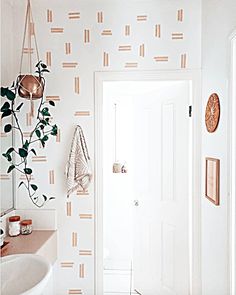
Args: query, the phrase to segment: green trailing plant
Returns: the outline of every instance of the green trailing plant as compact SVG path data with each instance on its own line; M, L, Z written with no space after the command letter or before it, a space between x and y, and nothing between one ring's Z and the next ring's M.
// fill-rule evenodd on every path
M39 102L36 112L37 114L34 125L28 139L24 139L24 133L19 119L19 115L24 104L23 102L17 104L17 85L13 82L12 86L7 88L1 87L1 95L5 100L1 107L2 116L1 114L2 119L12 116L12 124L9 123L4 126L4 132L7 133L14 131L18 132L20 139L20 143L18 147L14 146L10 146L2 156L10 163L6 173L17 171L24 175L25 175L25 181L21 181L17 187L23 186L25 187L31 200L36 207L41 207L48 201L54 199L54 197L48 197L43 194L39 196L37 193L39 187L34 183L32 183L32 177L33 169L29 165L29 160L32 155L38 156L36 150L34 147L35 143L41 143L44 148L45 146L51 136L56 136L58 131L57 125L51 123L50 106L55 106L54 101L46 101L43 96ZM44 72L49 72L46 65L40 61L36 66L38 75L42 77Z

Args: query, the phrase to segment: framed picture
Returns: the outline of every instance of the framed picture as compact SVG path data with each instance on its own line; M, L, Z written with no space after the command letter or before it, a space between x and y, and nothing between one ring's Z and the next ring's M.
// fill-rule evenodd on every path
M219 192L220 172L220 160L218 159L206 157L206 170L205 189L205 196L213 203L218 206L220 202L219 197Z

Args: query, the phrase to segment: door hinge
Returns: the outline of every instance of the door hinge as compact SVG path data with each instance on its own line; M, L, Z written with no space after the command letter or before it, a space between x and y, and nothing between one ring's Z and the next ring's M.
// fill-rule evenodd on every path
M190 105L189 108L189 117L192 117L192 105Z

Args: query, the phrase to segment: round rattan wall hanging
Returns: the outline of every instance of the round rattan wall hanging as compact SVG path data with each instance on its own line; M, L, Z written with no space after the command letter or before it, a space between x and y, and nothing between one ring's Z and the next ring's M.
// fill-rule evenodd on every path
M220 116L220 103L218 95L216 93L212 93L214 94L211 94L208 100L205 113L205 121L206 127L208 132L213 133L216 129L218 125Z

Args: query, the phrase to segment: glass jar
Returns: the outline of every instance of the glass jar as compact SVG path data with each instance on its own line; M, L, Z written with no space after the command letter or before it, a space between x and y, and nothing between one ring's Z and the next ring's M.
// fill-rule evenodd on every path
M9 236L13 236L11 237L18 236L20 233L20 216L13 216L9 217Z
M21 234L23 235L27 235L32 233L32 220L30 219L26 220L21 221Z

